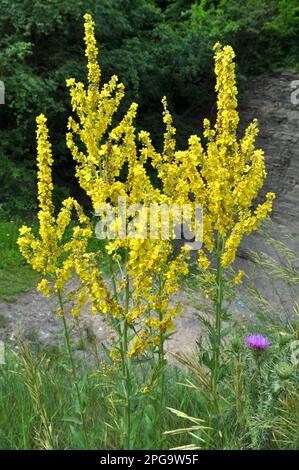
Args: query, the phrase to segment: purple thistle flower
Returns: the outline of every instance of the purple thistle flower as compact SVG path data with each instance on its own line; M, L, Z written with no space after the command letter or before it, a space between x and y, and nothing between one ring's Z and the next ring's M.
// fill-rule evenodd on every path
M266 350L270 345L268 338L259 334L251 334L246 337L246 346L251 349L258 351Z

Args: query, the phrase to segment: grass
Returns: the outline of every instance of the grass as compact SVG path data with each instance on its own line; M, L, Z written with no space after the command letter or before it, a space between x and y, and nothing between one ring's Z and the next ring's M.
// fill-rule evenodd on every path
M0 300L8 302L13 302L17 300L18 294L30 291L35 286L37 282L38 276L29 266L10 266L12 267L0 268Z
M55 348L36 348L32 353L24 343L17 352L8 348L6 352L6 364L0 367L0 414L1 418L0 441L0 449L43 449L47 448L68 449L77 449L83 447L81 424L75 392L72 382L67 357L63 349ZM91 366L87 367L83 360L76 357L76 365L79 372L79 383L84 398L85 416L88 426L89 449L116 449L120 447L119 434L119 402L114 380L114 373L103 365L100 371ZM154 441L153 411L150 398L146 402L137 399L134 404L135 410L133 425L135 426L135 448L151 449ZM184 407L191 413L197 412L200 405L200 398L190 400L190 391L176 385L179 381L184 380L184 373L173 366L168 370L169 376L167 392L169 403L172 407ZM174 429L181 420L169 412L167 416L167 429ZM168 439L169 445L183 444L183 438L174 436ZM139 432L142 425L143 431Z
M36 284L39 276L27 264L19 252L17 244L18 230L21 225L21 222L15 221L6 221L0 220L0 248L1 252L0 263L0 301L12 302L17 299L18 294L31 290Z
M0 328L4 328L7 325L8 321L6 317L2 314L0 314Z
M251 332L251 326L234 324L230 335L225 339L221 363L222 378L219 393L219 414L215 414L210 398L208 389L209 365L207 346L200 344L194 357L180 355L178 365L166 364L165 410L163 415L164 449L191 447L211 449L299 449L299 365L291 362L291 343L299 337L298 325L275 323L265 315L260 320L259 331L270 338L271 346L258 365L253 354L244 347L244 336ZM6 363L0 366L0 449L120 449L123 441L122 431L122 387L118 363L113 363L104 355L101 361L92 356L82 338L77 346L72 342L79 387L82 398L88 439L85 443L78 401L66 350L60 346L45 347L36 342L36 332L32 331L27 334L25 342L19 341L19 345L6 343ZM19 293L32 289L39 278L23 260L16 245L19 223L0 221L0 246L2 254L0 262L0 300L14 301ZM157 418L155 414L155 385L150 378L146 364L141 362L137 369L139 374L131 379L134 392L132 404L132 448L137 449L156 449L160 444L157 440ZM191 275L184 285L191 295L199 287L204 290L210 287L199 270L193 265ZM103 252L103 242L93 239L91 248ZM285 277L283 271L275 269L278 277L289 281L289 271ZM274 261L267 258L265 268L273 270ZM6 327L6 318L0 314L0 328ZM291 262L284 253L284 261L288 270ZM226 293L228 299L234 298L227 286ZM144 393L144 386L149 386L151 393ZM107 260L104 256L105 267L109 271ZM293 282L298 284L298 275ZM252 325L252 333L257 328Z
M289 343L292 339L293 332L288 332L288 338L277 332L270 333L271 347L265 354L258 370L251 351L244 348L243 333L235 331L235 336L226 347L223 358L223 378L220 390L221 412L219 416L212 415L204 384L207 371L203 366L200 350L197 356L191 357L181 356L179 360L185 367L168 364L166 370L166 407L163 428L166 432L163 448L168 449L193 445L202 448L243 449L299 449L299 367L291 364ZM32 345L30 350L26 343L20 342L18 348L6 346L6 363L0 366L0 449L121 449L121 412L120 385L117 379L119 373L117 365L103 359L99 364L91 357L87 360L75 354L75 361L84 407L84 415L87 426L88 444L84 444L81 421L76 394L66 350L62 347L46 347L39 345ZM148 372L145 365L140 365L138 378L134 376L132 385L136 390L132 409L133 449L157 449L154 409L154 394L143 393L143 387L148 381ZM206 431L201 426L211 426L213 441L208 440Z

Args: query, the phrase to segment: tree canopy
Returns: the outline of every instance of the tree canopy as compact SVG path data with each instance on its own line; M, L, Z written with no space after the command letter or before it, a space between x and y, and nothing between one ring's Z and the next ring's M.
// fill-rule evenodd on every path
M137 126L151 132L155 142L163 131L161 98L166 94L178 131L178 142L184 148L186 136L197 131L202 117L213 113L213 46L216 41L232 45L237 55L238 77L241 87L246 78L273 68L296 68L299 45L299 9L297 0L200 0L71 0L1 0L0 79L5 85L5 105L0 105L0 201L3 211L33 210L35 202L35 116L42 112L47 115L55 154L58 158L55 174L59 188L68 187L72 168L65 143L67 117L70 112L66 79L72 77L83 79L84 70L82 37L83 33L83 14L88 11L92 14L97 26L96 34L100 50L100 59L105 81L113 74L117 74L126 87L126 98L122 104L123 112L134 99L139 105Z

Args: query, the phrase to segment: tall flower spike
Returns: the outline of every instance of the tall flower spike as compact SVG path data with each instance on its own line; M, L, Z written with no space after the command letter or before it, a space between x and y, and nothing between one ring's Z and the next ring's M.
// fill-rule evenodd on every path
M46 124L48 119L42 114L36 118L37 125L37 129L36 133L37 137L37 157L38 175L37 173L38 181L38 197L40 210L48 212L51 215L53 211L52 198L53 185L52 180L52 166L53 162L51 145L49 141L48 129Z
M236 133L239 122L239 116L237 110L237 92L235 73L235 64L234 62L235 54L231 46L227 46L221 47L220 43L216 43L214 47L215 53L215 73L217 78L215 89L217 93L217 119L215 127L217 134L217 141L219 146L226 150L226 154L223 153L223 158L227 158L230 157L236 148Z
M94 30L95 25L90 14L85 14L84 17L85 22L84 26L85 32L84 40L86 45L86 49L85 54L87 58L88 62L88 74L89 92L91 97L97 98L98 96L100 82L101 72L98 61L98 50L95 37Z
M204 149L198 136L190 136L187 151L175 151L175 133L165 97L163 101L164 110L163 119L167 129L164 135L164 150L161 154L156 152L147 133L141 131L140 136L143 146L142 153L150 158L154 167L158 170L158 175L162 182L163 192L173 203L190 204L190 196L194 203L203 205L203 248L211 252L215 249L216 243L215 233L224 243L222 262L223 266L227 266L233 262L238 248L244 234L248 235L255 230L272 209L273 193L267 193L265 202L252 211L252 207L266 177L264 152L255 148L255 140L258 133L257 120L253 121L248 127L243 138L238 141L237 130L239 122L237 107L237 92L234 60L235 56L233 49L229 46L222 47L218 42L214 49L217 101L217 118L214 128L206 118L203 124L207 144ZM200 265L207 267L209 261L202 249L199 254Z

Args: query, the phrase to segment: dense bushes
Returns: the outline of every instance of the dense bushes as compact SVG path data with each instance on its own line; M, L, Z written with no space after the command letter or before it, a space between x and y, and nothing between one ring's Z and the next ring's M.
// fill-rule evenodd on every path
M113 72L117 74L127 87L127 92L122 109L126 109L133 97L138 101L141 111L138 126L150 131L156 141L162 130L160 99L166 94L179 131L178 142L184 144L186 136L192 132L202 116L212 107L208 100L214 85L213 80L212 47L216 40L231 44L237 53L240 79L273 67L295 66L298 53L298 9L296 0L248 0L241 2L234 0L205 1L113 0L89 1L49 0L42 2L35 0L1 0L0 77L6 88L6 105L0 107L0 170L1 202L4 209L11 211L32 210L35 202L34 161L34 128L35 116L42 111L49 117L56 155L60 155L55 170L56 183L61 187L68 183L72 168L64 142L67 114L65 76L83 77L84 63L82 51L82 15L87 9L92 12L96 21L105 81Z

